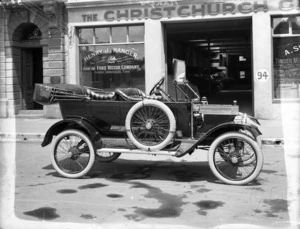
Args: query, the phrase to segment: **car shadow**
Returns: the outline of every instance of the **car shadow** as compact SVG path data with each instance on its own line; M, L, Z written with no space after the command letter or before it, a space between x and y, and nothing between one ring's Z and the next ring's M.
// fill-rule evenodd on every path
M217 179L214 176L211 172L209 166L207 162L179 162L173 161L169 159L165 160L157 160L153 161L145 160L136 160L122 159L120 158L112 162L100 162L96 160L92 168L87 175L81 178L84 179L89 179L102 178L110 180L115 182L119 182L138 179L175 181L180 182L206 181L215 183ZM62 177L60 174L56 172L53 166L50 164L41 168L44 170L50 171L45 175L49 176Z
M120 181L121 182L125 180L145 179L150 180L161 180L181 182L205 181L212 182L216 180L211 172L207 162L176 162L169 160L157 160L153 161L143 160L133 160L119 159L115 161L108 163L96 162L93 167L89 174L90 178L103 178L111 180L116 182Z
M190 182L188 183L203 181L210 183L223 184L221 181L214 176L210 169L207 161L173 161L172 159L162 160L136 160L120 158L112 162L101 162L96 160L91 170L84 176L80 179L104 179L115 182L125 182L133 180L158 180L180 182ZM62 178L60 174L56 172L53 166L50 164L42 168L50 171L45 176L52 176ZM249 183L248 186L260 186L262 182L258 179Z

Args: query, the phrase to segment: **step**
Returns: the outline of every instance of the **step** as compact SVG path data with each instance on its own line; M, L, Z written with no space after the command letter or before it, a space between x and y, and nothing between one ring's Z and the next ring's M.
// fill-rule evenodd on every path
M16 118L30 118L34 119L39 118L43 118L44 116L44 111L42 110L20 110L16 116Z

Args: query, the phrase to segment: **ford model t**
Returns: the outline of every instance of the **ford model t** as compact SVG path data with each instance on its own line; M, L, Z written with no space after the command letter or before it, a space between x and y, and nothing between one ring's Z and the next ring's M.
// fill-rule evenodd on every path
M72 178L78 178L87 174L92 167L96 159L103 162L110 162L117 159L122 153L139 154L162 155L181 157L195 152L199 153L204 152L198 149L208 150L208 158L209 166L214 175L225 183L239 185L246 184L254 180L260 173L263 163L263 156L261 151L260 138L261 133L257 127L258 121L254 118L238 112L237 104L229 105L211 105L197 94L184 78L176 77L174 81L176 96L172 97L163 87L164 77L155 85L148 95L136 88L120 88L113 91L108 91L84 86L65 84L36 84L34 100L39 103L45 105L53 103L59 104L63 119L55 124L47 131L42 146L46 146L52 142L51 153L51 162L58 173L65 177Z

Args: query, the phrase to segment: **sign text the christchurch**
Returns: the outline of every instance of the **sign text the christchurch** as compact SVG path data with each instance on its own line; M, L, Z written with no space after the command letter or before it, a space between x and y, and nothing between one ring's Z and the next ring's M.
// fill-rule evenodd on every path
M163 5L148 5L142 4L138 7L134 7L126 9L107 10L103 12L99 13L81 14L83 22L104 20L107 21L134 20L148 19L157 20L164 18L182 17L181 18L200 16L204 17L206 16L229 15L242 14L246 14L253 13L261 11L263 12L277 10L283 11L287 11L294 10L299 8L299 3L296 3L292 0L280 0L277 4L266 1L239 1L235 2L231 1L210 2L188 3L182 3Z

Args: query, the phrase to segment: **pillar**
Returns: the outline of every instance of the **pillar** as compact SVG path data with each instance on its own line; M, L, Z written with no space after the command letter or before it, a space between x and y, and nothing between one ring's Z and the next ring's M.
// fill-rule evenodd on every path
M48 63L46 68L45 64L43 71L44 77L43 82L46 83L57 84L66 83L66 57L65 39L65 35L67 32L67 26L64 20L64 3L59 2L55 0L48 0L43 2L44 12L48 15L49 21L49 27L48 50L47 48L48 56ZM48 118L61 118L60 110L58 104L54 104L52 105L44 106L44 116Z
M161 78L165 76L165 62L164 43L163 30L161 22L153 20L145 21L145 75L146 91L147 95L156 82L157 83Z
M272 44L271 21L270 15L264 12L258 12L253 15L252 22L252 30L253 64L253 87L254 91L253 95L254 109L254 113L255 117L262 119L272 119L272 100L273 96L272 89L272 81L273 83L272 74ZM259 72L265 73L269 75L265 75L261 78Z

